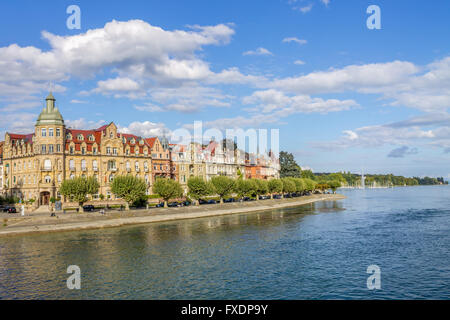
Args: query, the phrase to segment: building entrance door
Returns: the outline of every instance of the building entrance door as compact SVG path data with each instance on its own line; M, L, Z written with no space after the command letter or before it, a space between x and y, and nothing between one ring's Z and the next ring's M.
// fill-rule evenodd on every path
M40 197L40 205L49 205L50 201L50 192L41 192Z

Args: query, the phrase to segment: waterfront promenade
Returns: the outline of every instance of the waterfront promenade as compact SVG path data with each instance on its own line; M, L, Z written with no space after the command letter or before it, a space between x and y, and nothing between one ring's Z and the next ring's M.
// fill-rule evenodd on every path
M129 225L171 221L178 220L199 218L235 214L241 214L303 205L321 201L331 201L344 199L344 196L337 194L321 194L317 195L305 196L298 198L266 200L247 202L232 203L171 208L154 208L146 210L116 211L107 212L104 216L98 212L82 213L58 214L52 218L50 215L30 215L22 217L15 216L1 221L0 232L0 237L39 233L43 233L90 229L96 229Z

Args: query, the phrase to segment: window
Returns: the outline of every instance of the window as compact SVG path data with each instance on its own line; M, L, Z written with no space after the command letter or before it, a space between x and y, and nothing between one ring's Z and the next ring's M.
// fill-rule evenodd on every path
M61 174L58 174L58 179L57 177L59 183L60 182L62 181L62 177Z
M60 129L58 128L56 128L56 137L59 137L60 135Z
M75 170L75 161L73 160L69 160L69 166L70 170Z
M108 147L106 148L106 152L108 155L111 154L111 149L112 148Z
M85 155L86 153L86 148L84 147L82 147L81 150L82 155Z
M71 140L72 138L72 136L69 132L66 136L67 141L68 140Z
M92 165L94 170L97 171L98 169L98 167L97 160L93 160L93 164Z
M44 169L47 170L51 170L52 168L52 164L50 159L46 159L44 162Z
M53 137L54 135L54 129L53 128L49 128L49 137Z
M72 146L70 146L69 151L70 149L70 154L74 154L74 147Z
M42 145L41 148L41 153L44 154L46 153L46 145Z
M59 144L56 145L56 150L58 153L61 152L61 145Z
M42 137L46 137L46 128L42 128L41 131L41 135Z
M135 167L136 171L139 171L139 162L135 162Z
M51 155L54 151L54 146L53 145L49 145L48 148L49 155L50 153Z
M82 134L79 134L77 137L77 139L82 141L83 139L84 141L84 138Z
M86 162L87 161L83 159L81 162L81 166L82 170L83 171L87 170Z
M45 179L45 183L51 183L51 177L49 176L45 176L44 181Z
M114 169L116 169L116 162L114 160L110 160L109 162L108 160L108 168L109 170Z
M116 155L117 155L117 148L113 148L113 154Z
M114 179L114 174L111 174L109 177L109 182L112 182Z
M89 136L89 141L94 141L94 136L92 135Z
M93 147L93 154L96 155L97 153L97 148L95 147Z
M159 156L162 160L162 154L159 154Z

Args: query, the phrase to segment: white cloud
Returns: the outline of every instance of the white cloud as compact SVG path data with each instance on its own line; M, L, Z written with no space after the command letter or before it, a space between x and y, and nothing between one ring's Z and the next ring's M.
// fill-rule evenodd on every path
M87 120L83 118L79 118L81 119L70 120L70 119L65 120L66 128L87 130L94 129L98 128L104 125L106 122L105 120L101 120L97 121Z
M141 122L137 121L131 123L126 127L120 126L119 124L118 128L120 132L125 133L133 134L144 137L149 137L166 135L169 136L172 132L162 123L156 123L148 121Z
M273 55L270 51L264 48L260 47L255 50L252 50L244 52L243 55Z
M308 5L303 7L297 7L297 9L303 13L306 13L312 10L313 5L312 3Z
M294 64L299 65L304 65L305 63L305 62L301 60L298 60L294 61Z
M299 39L295 37L289 37L285 38L281 41L287 43L291 42L295 42L301 45L306 44L307 42L307 40L301 39Z

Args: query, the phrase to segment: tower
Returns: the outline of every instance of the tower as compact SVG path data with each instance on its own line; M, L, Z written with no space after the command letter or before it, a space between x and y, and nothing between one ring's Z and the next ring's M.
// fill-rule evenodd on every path
M56 100L51 92L46 99L46 103L44 108L40 114L35 125L34 145L34 149L36 157L36 165L39 172L38 177L38 197L40 205L48 205L51 197L57 197L56 188L64 179L64 151L65 127L63 118L55 104Z

